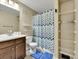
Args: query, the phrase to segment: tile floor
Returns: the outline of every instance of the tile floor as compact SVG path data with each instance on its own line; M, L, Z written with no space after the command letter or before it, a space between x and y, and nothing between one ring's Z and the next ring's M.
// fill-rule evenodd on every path
M26 56L25 59L34 59L30 56ZM67 59L65 58L60 58L63 59Z
M25 59L34 59L30 56L26 56Z

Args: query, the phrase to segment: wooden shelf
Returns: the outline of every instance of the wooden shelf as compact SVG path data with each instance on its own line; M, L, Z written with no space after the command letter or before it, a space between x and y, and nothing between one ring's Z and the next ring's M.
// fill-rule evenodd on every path
M63 12L60 12L59 15L62 15L74 13L76 12L76 9L72 10Z
M62 54L69 55L67 56L73 57L73 55L67 53L62 51L59 52Z
M77 31L72 32L75 34L77 34Z
M72 0L60 0L61 5L62 4L70 1Z
M60 22L64 24L65 23L76 23L78 21L74 20L72 21L66 21L64 22L62 21Z

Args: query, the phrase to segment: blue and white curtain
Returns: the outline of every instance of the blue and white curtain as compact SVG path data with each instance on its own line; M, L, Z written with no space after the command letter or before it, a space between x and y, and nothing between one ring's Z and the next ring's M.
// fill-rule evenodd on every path
M47 11L44 13L40 15L37 15L33 16L33 39L37 40L35 41L38 42L38 46L42 46L40 47L47 49L52 52L54 52L54 24L55 26L54 21L54 11L52 10L48 10L50 11Z

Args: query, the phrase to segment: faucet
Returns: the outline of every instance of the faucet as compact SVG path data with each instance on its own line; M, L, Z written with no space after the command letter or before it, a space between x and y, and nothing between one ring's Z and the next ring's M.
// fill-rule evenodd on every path
M12 35L13 32L10 28L8 31L8 35Z

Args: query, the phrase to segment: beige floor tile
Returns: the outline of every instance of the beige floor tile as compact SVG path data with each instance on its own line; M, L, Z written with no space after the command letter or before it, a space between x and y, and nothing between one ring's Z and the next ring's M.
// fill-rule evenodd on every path
M30 56L26 56L25 59L32 59L32 57Z

